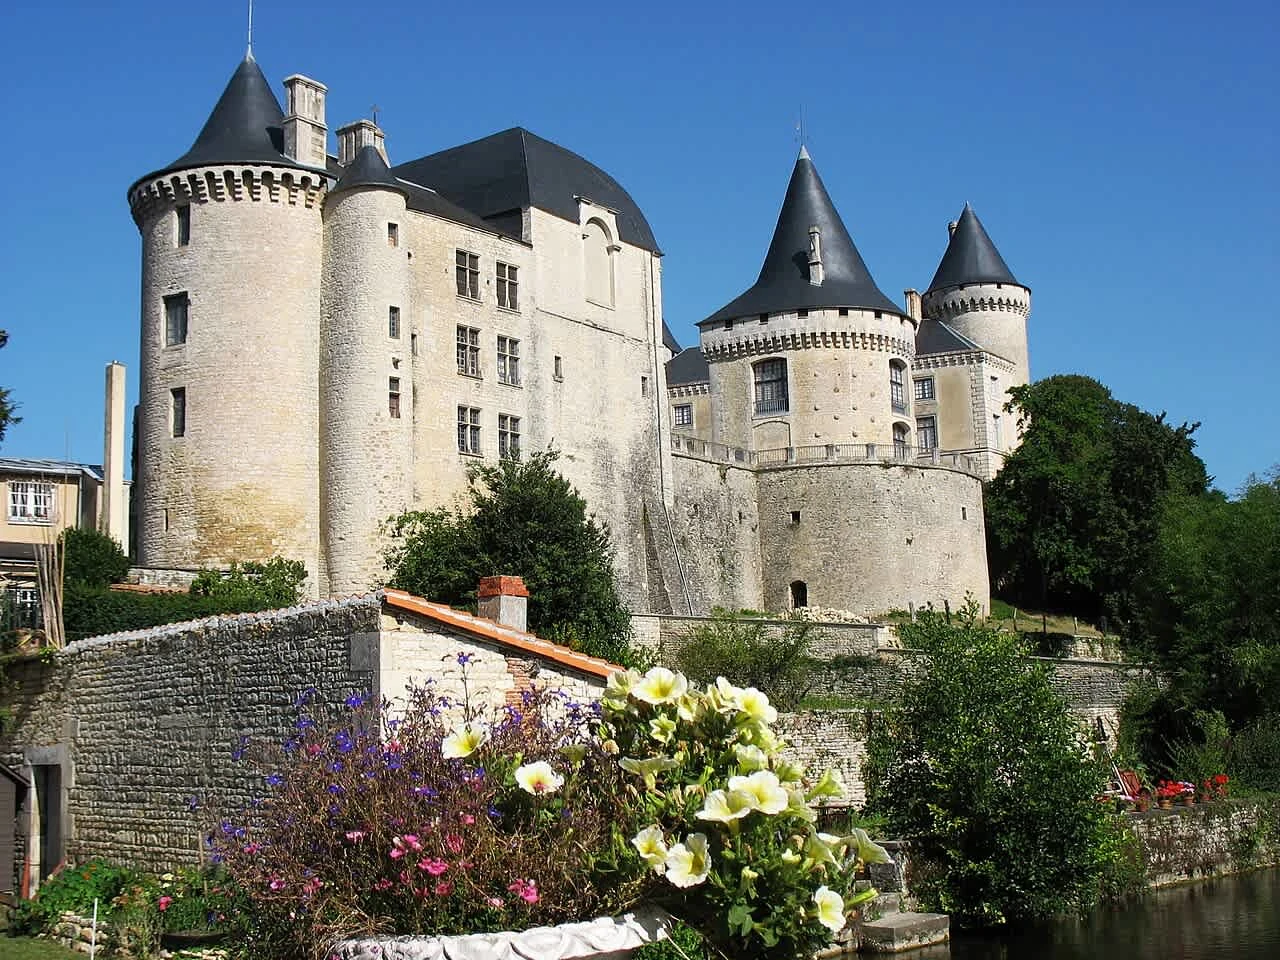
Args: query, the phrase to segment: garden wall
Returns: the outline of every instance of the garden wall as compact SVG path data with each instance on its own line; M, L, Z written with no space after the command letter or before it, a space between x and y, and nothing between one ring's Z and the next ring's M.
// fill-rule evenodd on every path
M1227 800L1126 815L1126 824L1139 840L1149 886L1161 887L1268 866L1280 865L1280 797L1256 800Z

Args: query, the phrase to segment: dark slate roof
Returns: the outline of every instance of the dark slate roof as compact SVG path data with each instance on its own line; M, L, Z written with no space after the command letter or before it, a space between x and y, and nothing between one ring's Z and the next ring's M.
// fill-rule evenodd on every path
M574 223L579 223L578 197L583 197L616 212L621 241L660 253L650 227L636 203L614 179L586 159L519 127L396 166L393 171L397 176L430 187L452 202L486 219L532 206Z
M928 291L972 283L1018 283L1014 277L970 205L966 203Z
M449 201L436 192L402 178L396 180L406 192L408 209L439 217L452 222L470 226L491 234L501 234L519 242L523 242L519 236L510 236L496 226L473 213Z
M238 66L189 151L158 173L169 172L198 166L233 163L265 164L295 167L302 166L283 154L283 111L261 69L249 53Z
M666 363L666 377L668 386L709 382L709 367L700 347L694 346L681 351Z
M832 307L847 307L902 312L876 285L832 202L806 149L802 148L790 180L768 252L755 285L705 320L702 324L765 313ZM824 280L820 286L810 285L808 265L809 227L815 224L820 226Z
M662 341L664 346L672 352L673 356L677 355L682 351L679 343L664 319L662 327Z
M966 337L942 321L926 318L921 322L916 339L916 354L921 355L960 352L980 351L984 349L974 341Z
M0 475L9 475L13 474L26 476L71 478L82 474L96 481L103 481L103 469L101 465L93 465L63 460L47 459L13 458L0 457Z
M365 144L357 153L355 157L342 173L330 195L346 190L358 187L377 187L391 189L407 194L409 190L393 176L387 164L374 146Z

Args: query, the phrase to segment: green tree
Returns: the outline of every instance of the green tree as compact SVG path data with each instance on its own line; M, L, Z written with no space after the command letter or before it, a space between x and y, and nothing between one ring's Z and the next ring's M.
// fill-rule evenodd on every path
M1014 388L1007 409L1018 414L1023 441L986 489L985 506L993 588L1006 600L1093 618L1103 614L1128 618L1132 613L1135 589L1156 536L1164 500L1170 495L1204 497L1209 483L1202 460L1194 453L1194 423L1173 427L1165 419L1114 399L1107 387L1085 376L1062 375Z
M1015 636L977 626L977 608L971 604L954 627L932 611L900 629L904 643L928 656L919 675L905 681L900 702L888 711L869 739L867 768L869 810L887 816L892 834L910 840L921 865L915 889L930 906L951 914L963 925L984 926L1035 919L1088 906L1096 899L1112 858L1113 842L1102 810L1094 798L1104 780L1100 765L1083 749L1081 728L1051 684L1044 666L1026 661Z
M20 422L21 418L16 415L17 404L10 399L10 391L6 388L0 388L0 443L4 440L6 430L10 425ZM0 349L7 345L8 335L6 331L0 329Z
M533 454L524 460L507 459L496 465L477 465L469 468L467 509L406 512L388 521L393 541L385 556L391 586L452 605L473 607L479 577L502 574L521 576L530 592L528 619L530 629L595 655L628 665L635 659L627 641L630 633L629 616L618 594L608 527L587 512L586 503L571 484L555 470L556 450Z
M123 581L128 571L129 561L120 545L108 535L93 529L71 528L64 532L63 539L65 552L63 577L65 584L99 588Z

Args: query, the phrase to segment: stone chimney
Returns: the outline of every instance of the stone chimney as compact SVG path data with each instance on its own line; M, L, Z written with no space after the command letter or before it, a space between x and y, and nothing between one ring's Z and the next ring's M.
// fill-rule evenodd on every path
M956 229L958 225L958 221L950 221L947 225L947 230L949 239L953 236Z
M922 320L922 295L914 289L908 289L904 291L907 313L910 318L918 321Z
M125 366L114 360L106 366L104 440L103 475L103 491L100 503L99 528L118 542L124 549L128 550L128 505L126 501L124 478L125 417Z
M323 84L299 74L288 76L284 82L286 93L286 115L283 125L285 155L304 165L323 169L326 165L327 151L327 128L325 120L325 97L327 89Z
M361 148L367 145L374 145L384 162L390 164L386 153L384 132L372 120L362 119L338 129L339 163L344 166L352 162Z
M527 607L529 593L520 576L491 576L481 578L477 591L478 605L478 615L521 632L527 632Z
M811 285L820 286L823 281L823 272L820 228L817 224L809 226L809 281Z

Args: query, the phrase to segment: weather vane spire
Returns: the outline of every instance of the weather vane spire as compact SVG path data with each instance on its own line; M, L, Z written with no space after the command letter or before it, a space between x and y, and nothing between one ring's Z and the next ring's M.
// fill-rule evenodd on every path
M807 153L807 141L808 133L805 121L804 105L800 104L799 118L795 128L797 138L800 144L802 152Z
M248 0L248 17L247 40L247 49L246 58L252 60L253 54L252 48L253 40L253 0Z

